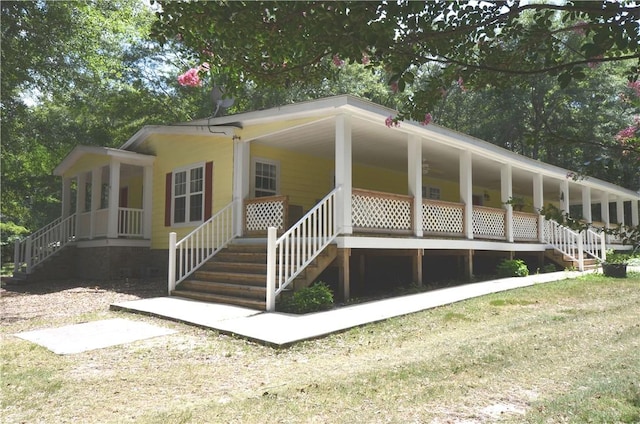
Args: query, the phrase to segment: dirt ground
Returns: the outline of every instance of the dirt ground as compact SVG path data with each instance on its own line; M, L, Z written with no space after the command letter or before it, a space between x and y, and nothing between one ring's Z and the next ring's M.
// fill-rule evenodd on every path
M32 283L3 279L0 291L0 324L37 319L57 319L108 310L112 303L138 299L162 296L166 295L166 280L143 280L133 279L105 281L70 280L58 281L36 282Z

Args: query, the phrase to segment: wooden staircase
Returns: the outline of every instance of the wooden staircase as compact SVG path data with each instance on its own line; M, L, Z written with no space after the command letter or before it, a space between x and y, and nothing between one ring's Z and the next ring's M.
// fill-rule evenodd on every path
M547 249L545 252L545 257L556 264L564 269L578 269L579 266L578 261L576 261L558 251L554 249ZM598 260L586 254L585 253L584 262L584 271L597 269L600 265Z
M237 239L204 264L172 291L171 295L203 301L227 304L262 310L266 310L266 275L267 271L266 256L266 241L246 239ZM333 261L337 255L337 246L329 245L296 278L289 287L294 290L311 285L315 280Z

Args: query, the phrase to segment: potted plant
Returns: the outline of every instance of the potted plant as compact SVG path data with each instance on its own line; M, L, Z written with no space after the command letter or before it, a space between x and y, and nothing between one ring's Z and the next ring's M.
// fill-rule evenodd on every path
M602 263L603 273L606 276L618 278L627 278L627 266L629 255L626 254L613 252L612 250L608 250L604 262Z
M526 203L524 199L525 198L512 196L507 201L503 203L512 206L514 210L518 211L522 211Z

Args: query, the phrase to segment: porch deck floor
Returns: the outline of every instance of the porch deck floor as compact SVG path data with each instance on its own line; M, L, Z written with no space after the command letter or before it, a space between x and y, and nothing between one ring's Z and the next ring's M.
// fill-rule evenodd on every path
M162 297L123 302L111 305L112 309L148 314L216 330L226 334L236 335L264 344L280 347L288 346L297 342L320 337L370 323L384 320L476 297L527 286L577 277L585 273L573 271L563 271L553 273L541 274L473 283L416 294L396 297L336 308L330 311L301 315L297 315L275 312L271 313L233 306L195 301L177 297Z

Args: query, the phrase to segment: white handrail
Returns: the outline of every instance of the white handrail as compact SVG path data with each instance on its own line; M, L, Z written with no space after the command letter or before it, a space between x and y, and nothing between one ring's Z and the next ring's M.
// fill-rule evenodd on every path
M583 272L584 268L584 257L583 238L580 233L578 233L552 220L544 220L544 232L545 242L549 244L554 248L571 259L578 262L578 269Z
M169 265L168 286L169 294L175 289L176 285L182 281L227 245L236 235L234 231L234 201L226 206L182 239L176 243L175 231L170 233L169 250Z
M584 251L591 256L602 261L606 260L606 237L604 231L597 232L589 228L581 233L583 239Z
M66 218L58 218L35 232L24 239L16 241L14 252L14 272L18 272L24 267L26 274L31 273L34 267L39 264L69 243L75 240L76 222L76 215L73 214Z
M336 195L341 187L337 187L326 196L292 227L276 240L276 232L273 227L268 230L267 259L267 284L266 307L267 311L275 311L275 300L278 294L284 289L334 240L338 233L336 218ZM276 271L276 261L278 266Z

